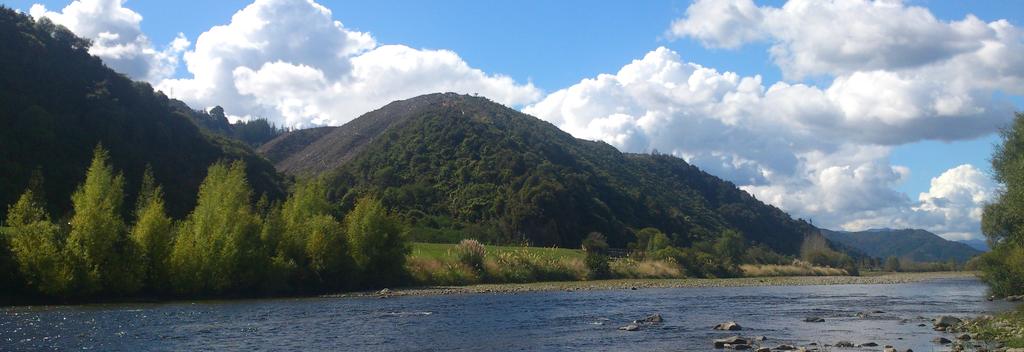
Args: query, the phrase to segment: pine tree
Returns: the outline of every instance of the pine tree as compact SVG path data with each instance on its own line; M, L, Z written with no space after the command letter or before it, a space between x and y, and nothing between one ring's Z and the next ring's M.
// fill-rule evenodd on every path
M104 290L114 294L127 294L137 291L141 286L141 278L136 264L131 261L136 258L135 248L128 237L126 225L121 217L124 181L123 176L115 173L109 163L109 153L100 146L96 147L91 165L88 170L85 181L72 196L74 214L70 222L71 230L67 242L67 248L74 261L86 295Z
M218 294L241 291L259 286L261 277L266 268L268 258L260 255L260 220L254 213L250 204L252 192L245 177L245 164L239 161L229 166L222 162L212 165L200 188L197 206L180 227L171 255L172 276L177 288L184 293L199 293Z
M144 286L154 292L164 292L169 286L169 260L173 237L173 221L166 215L162 189L156 184L151 170L148 166L144 174L135 215L136 223L131 232L131 240L139 251L138 262L144 277Z

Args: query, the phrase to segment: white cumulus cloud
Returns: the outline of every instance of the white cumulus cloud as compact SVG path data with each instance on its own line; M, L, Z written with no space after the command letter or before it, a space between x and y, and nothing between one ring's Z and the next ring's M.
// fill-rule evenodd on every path
M776 205L800 217L813 219L820 227L855 228L863 218L880 225L883 218L891 225L904 219L921 220L907 223L946 233L956 230L951 222L964 220L951 212L925 212L930 203L923 198L916 202L893 188L905 180L911 170L889 163L889 154L894 146L924 140L956 140L989 134L1012 117L1012 104L990 98L993 90L978 88L960 92L927 77L906 78L886 71L866 71L838 77L827 87L781 82L765 87L760 76L745 77L683 60L678 53L666 48L659 48L622 67L617 73L598 75L551 94L523 111L548 120L578 137L605 141L625 151L638 152L657 150L677 155L708 171L732 181L760 199Z
M57 24L63 25L77 35L94 41L89 53L101 58L106 65L132 78L155 82L173 75L180 55L191 44L181 33L162 50L156 49L147 36L143 34L140 25L143 19L141 15L123 6L125 0L75 0L59 12L48 11L44 5L34 4L28 12L37 20L45 17Z
M332 11L310 0L258 0L235 13L228 24L214 27L199 36L193 50L184 54L190 78L163 80L157 88L196 107L223 106L228 113L240 117L265 117L285 126L338 125L392 101L440 91L482 94L507 105L522 105L539 99L541 92L531 84L520 84L506 76L490 74L471 67L454 52L446 50L420 50L401 45L379 45L369 33L352 30L333 18Z

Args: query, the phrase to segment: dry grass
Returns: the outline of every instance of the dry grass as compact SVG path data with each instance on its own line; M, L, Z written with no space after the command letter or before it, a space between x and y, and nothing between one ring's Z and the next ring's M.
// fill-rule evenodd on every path
M844 276L849 274L845 270L836 268L813 266L807 262L799 261L795 261L789 265L765 265L745 264L740 266L744 276L749 277L765 277L788 276Z
M685 276L679 266L674 262L662 260L650 260L640 261L624 258L611 261L610 265L613 278L650 279L683 278Z

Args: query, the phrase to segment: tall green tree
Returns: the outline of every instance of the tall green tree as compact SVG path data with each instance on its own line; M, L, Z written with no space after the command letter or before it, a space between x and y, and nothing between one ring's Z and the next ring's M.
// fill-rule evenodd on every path
M324 181L320 179L300 180L292 189L291 193L281 208L280 215L284 231L278 246L278 253L281 261L294 263L296 267L294 282L298 285L316 287L322 289L337 289L350 278L351 260L349 256L348 241L344 233L344 227L330 215L331 206L328 200L327 187Z
M72 196L74 214L70 221L71 229L67 242L67 248L77 267L79 277L87 294L103 290L115 294L127 294L137 291L141 286L141 277L138 264L131 262L137 258L133 243L129 240L126 226L121 216L124 193L124 179L122 175L116 174L109 162L109 153L100 146L97 146L84 182Z
M136 222L130 233L132 242L139 251L137 260L144 274L144 286L152 292L162 292L169 288L169 261L173 240L173 220L166 215L162 189L155 181L151 170L148 166L144 174L135 213Z
M8 226L5 237L9 238L10 250L20 274L16 279L23 280L27 287L48 296L66 297L71 295L74 283L73 272L66 258L58 227L50 222L43 205L38 203L37 198L29 189L12 205L7 210L6 226Z
M240 293L244 290L258 287L269 258L261 255L260 230L260 220L251 207L252 192L245 177L245 163L237 161L229 165L219 162L211 166L200 188L196 207L180 226L171 254L172 279L179 291L192 294L209 294Z
M1024 114L1016 112L1013 124L1001 131L1001 144L994 150L991 162L995 180L1004 186L995 201L985 207L982 219L982 230L987 237L992 250L981 258L981 268L983 272L983 278L990 286L993 292L998 295L1012 295L1024 293Z
M411 250L402 232L402 228L398 222L390 216L380 201L369 197L358 200L355 207L345 218L346 234L349 240L351 256L360 272L364 283L372 285L396 283L406 273L404 268L406 257Z

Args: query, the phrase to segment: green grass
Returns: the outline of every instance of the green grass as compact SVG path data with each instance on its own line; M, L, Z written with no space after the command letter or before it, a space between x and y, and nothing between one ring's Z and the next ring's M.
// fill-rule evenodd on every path
M530 254L546 260L561 259L576 259L583 260L585 255L581 250L577 249L534 247L512 246L500 246L486 245L487 253L486 258L493 259L502 253L525 250ZM411 257L423 259L433 259L445 261L455 260L454 253L454 248L458 245L454 244L422 243L413 243Z

